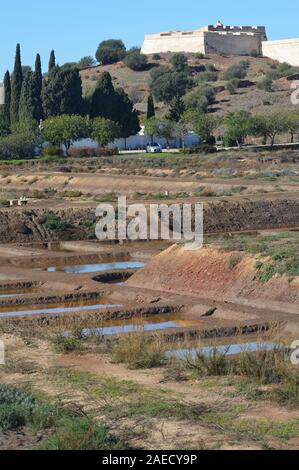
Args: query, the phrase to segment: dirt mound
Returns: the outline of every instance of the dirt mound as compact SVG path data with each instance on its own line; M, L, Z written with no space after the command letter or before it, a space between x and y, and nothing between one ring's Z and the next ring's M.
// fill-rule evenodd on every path
M95 213L95 207L46 208L0 209L0 243L15 243L63 240L86 240L95 238L95 232L94 228L97 221ZM238 201L212 201L204 204L204 227L205 233L221 233L282 228L293 228L298 226L299 216L299 199L282 199L268 200L258 200L252 201L245 199ZM49 214L54 214L58 227L44 223ZM64 223L63 227L60 222Z
M270 281L263 283L258 279L256 265L257 257L243 253L230 253L210 248L203 248L195 250L189 250L179 245L174 245L156 257L144 268L139 271L127 281L127 285L142 288L146 287L151 289L201 297L215 300L239 302L254 301L267 301L267 306L278 304L285 308L287 304L299 305L299 282L298 278L291 282L285 277L273 277Z

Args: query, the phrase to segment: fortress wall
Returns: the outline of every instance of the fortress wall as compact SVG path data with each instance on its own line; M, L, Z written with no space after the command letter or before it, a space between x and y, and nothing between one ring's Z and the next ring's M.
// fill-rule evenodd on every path
M194 53L199 52L205 53L204 46L204 32L200 31L193 31L191 32L165 33L145 36L145 39L141 51L144 54L162 53L173 52L190 52Z
M248 55L254 50L261 51L261 38L259 34L255 35L253 34L219 34L211 32L206 32L204 36L205 36L205 53L220 53L236 55Z
M262 48L263 56L276 60L280 62L286 62L294 66L299 66L299 38L297 39L282 40L262 42Z

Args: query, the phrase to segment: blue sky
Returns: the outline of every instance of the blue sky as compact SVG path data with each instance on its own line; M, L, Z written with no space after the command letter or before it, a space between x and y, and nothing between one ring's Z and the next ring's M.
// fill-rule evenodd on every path
M57 60L60 64L70 61L76 61L85 55L94 55L97 45L101 40L109 38L122 38L127 46L141 45L145 33L152 33L162 31L195 28L208 24L213 24L219 19L226 24L267 25L269 39L299 37L298 19L299 7L298 0L286 0L279 5L273 0L251 0L240 2L240 0L215 0L211 1L191 0L132 0L126 1L120 0L10 0L1 5L0 52L0 80L7 69L12 70L16 43L20 41L22 49L22 61L24 65L33 65L36 52L41 53L44 69L47 65L50 50L55 48Z

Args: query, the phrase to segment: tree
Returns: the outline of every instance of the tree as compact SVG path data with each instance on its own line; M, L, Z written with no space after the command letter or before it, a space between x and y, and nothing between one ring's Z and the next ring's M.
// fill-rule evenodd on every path
M88 68L93 67L96 63L95 59L91 56L85 56L80 59L81 60L77 63L77 67L80 69Z
M12 77L11 88L11 111L10 109L11 123L13 124L18 122L19 118L19 106L22 86L23 78L21 59L20 44L17 43L14 69Z
M100 77L97 83L93 94L91 99L90 114L89 112L91 118L98 117L102 117L110 119L116 121L117 117L116 100L114 87L112 81L111 75L107 72L103 72Z
M208 106L214 102L215 98L215 92L214 88L209 85L203 85L198 89L189 93L184 97L184 101L186 108L201 112L208 112Z
M192 124L193 129L202 139L208 143L214 143L215 140L214 135L214 131L218 128L219 124L219 118L213 115L203 113L199 111L187 111L184 117L184 121Z
M188 89L192 87L194 83L192 78L184 72L176 72L166 67L159 67L158 69L154 69L151 73L151 82L150 86L152 94L157 100L162 101L168 104L172 102L175 97L181 97L185 94Z
M3 119L5 119L7 125L9 128L10 123L10 119L11 99L11 80L9 71L8 70L5 74L4 79L4 98L3 115Z
M133 103L123 89L119 88L120 89L115 90L116 98L116 103L117 115L116 122L118 123L120 130L120 136L126 140L129 136L136 135L140 130L140 124L138 114L134 107Z
M7 120L7 116L4 114L4 110L0 110L0 137L4 137L10 134L10 128Z
M43 126L42 131L45 138L47 140L54 145L64 145L66 150L66 154L68 154L68 151L74 141L84 138L88 137L90 133L90 124L87 118L82 116L74 115L60 115L60 116L48 118L43 122Z
M175 122L166 118L158 121L157 128L158 136L165 139L167 141L167 145L169 148L169 140L173 139L176 135L177 128Z
M159 136L159 125L160 121L156 118L154 117L152 117L148 119L145 121L144 129L145 127L145 134L149 135L151 138L151 142L152 144L155 136Z
M170 120L170 121L179 122L186 109L184 102L181 97L175 97L172 102L170 108L169 112L166 118Z
M133 52L128 53L124 60L125 65L134 71L142 71L146 70L148 65L147 56L139 52L134 50Z
M187 58L184 53L175 53L172 57L170 61L171 64L173 68L176 72L186 72L188 69L188 65Z
M47 80L45 80L42 92L42 96L43 110L45 117L56 116L63 114L81 114L83 110L82 91L82 83L78 69L62 69L58 67L54 67L48 76Z
M288 112L283 113L285 117L286 122L286 126L288 131L290 135L291 143L294 143L294 135L299 132L299 113L297 112L290 112L286 111Z
M237 111L239 112L232 113L225 117L224 122L225 128L224 139L226 146L231 146L235 141L239 147L244 144L246 138L250 133L250 113L243 111Z
M265 141L269 138L271 146L275 145L275 140L277 135L288 131L288 124L285 116L280 112L275 112L265 115L257 115L252 117L250 123L250 131L251 135L263 137Z
M56 67L56 63L55 52L53 49L50 54L48 69L48 73L49 72L55 68Z
M155 109L153 96L151 93L148 97L147 106L147 119L150 119L151 117L155 117Z
M120 131L120 136L125 139L139 132L140 128L139 118L137 112L134 108L133 104L122 88L115 90L113 85L111 76L108 72L104 72L99 79L91 100L90 113L89 112L91 118L100 117L109 119L119 124Z
M23 82L20 100L19 113L19 117L22 122L32 120L39 121L40 117L40 102L39 91L37 87L37 83L36 78L33 72L28 71Z
M117 124L109 119L101 118L96 118L91 121L91 135L92 139L96 141L100 146L106 146L109 142L113 142L120 134L120 130Z
M124 43L120 40L110 39L101 42L96 52L96 58L99 63L103 65L112 64L117 62L121 60L125 57L126 53L126 49Z
M42 93L43 77L42 72L41 59L40 54L36 54L35 66L35 70L34 74L36 91L36 96L37 100L36 107L36 117L39 122L43 117L42 102Z

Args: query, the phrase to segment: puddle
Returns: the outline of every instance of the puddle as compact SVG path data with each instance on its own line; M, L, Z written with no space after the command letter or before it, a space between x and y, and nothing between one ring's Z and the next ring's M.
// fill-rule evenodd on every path
M185 359L188 357L195 358L197 353L202 353L204 356L209 357L216 351L219 353L225 354L229 356L237 355L243 352L256 352L262 350L272 350L280 346L274 343L265 341L266 342L260 341L262 342L251 342L214 346L198 347L182 349L167 351L166 356L179 359Z
M52 266L47 268L47 272L63 272L73 274L90 273L106 271L111 270L121 270L141 268L145 266L145 262L131 261L115 261L117 262L89 264L84 264L69 266L66 265L62 266Z
M18 308L15 307L11 310L7 308L5 312L0 308L0 317L13 317L27 315L31 315L64 313L68 313L84 311L88 311L109 308L115 308L122 307L122 304L101 303L102 304L80 303L76 303L60 304L60 305L47 308L40 308L40 306L31 306L30 309L23 310L22 307Z
M87 337L95 335L102 336L116 335L119 334L140 332L147 331L157 331L166 329L171 328L176 328L179 326L175 322L169 321L168 322L146 323L142 325L138 324L129 324L114 326L110 326L99 328L87 329L83 329L81 332L83 336ZM67 331L66 335L68 336L71 334Z
M27 296L36 293L41 292L41 290L37 288L36 289L32 288L33 289L14 289L0 290L0 299L10 298L22 296Z

